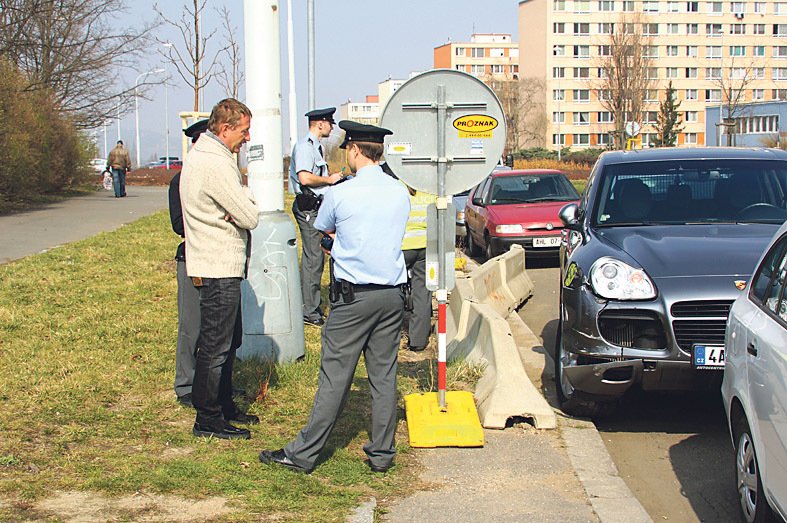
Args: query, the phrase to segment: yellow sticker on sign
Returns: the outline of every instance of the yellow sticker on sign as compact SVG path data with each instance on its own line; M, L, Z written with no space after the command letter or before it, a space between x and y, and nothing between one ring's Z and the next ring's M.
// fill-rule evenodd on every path
M490 116L477 114L463 116L453 121L453 126L459 131L458 138L491 138L493 135L492 131L498 126L498 120Z

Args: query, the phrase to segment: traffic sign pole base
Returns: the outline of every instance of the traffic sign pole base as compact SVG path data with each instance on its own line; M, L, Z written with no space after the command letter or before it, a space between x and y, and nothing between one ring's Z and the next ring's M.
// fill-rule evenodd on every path
M443 411L439 405L437 392L405 395L405 404L410 446L417 448L454 447L482 447L484 443L484 436L474 401L472 393L461 391L447 391L446 396L446 407Z

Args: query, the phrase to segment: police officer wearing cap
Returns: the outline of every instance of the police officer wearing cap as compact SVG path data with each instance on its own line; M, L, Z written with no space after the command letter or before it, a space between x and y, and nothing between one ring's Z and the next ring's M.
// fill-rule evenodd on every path
M324 323L321 302L320 284L324 265L324 254L320 247L321 234L313 225L323 197L328 187L343 178L341 173L329 174L320 140L329 136L335 122L333 118L335 107L312 110L305 115L309 120L309 133L294 145L290 161L288 186L291 193L296 194L292 209L301 234L302 253L301 264L301 277L303 312L304 323L308 325L320 326Z
M386 472L391 466L395 455L394 436L396 425L397 399L396 382L397 358L407 275L401 246L410 207L407 189L403 184L384 173L378 164L383 152L384 135L393 134L389 130L342 120L338 125L347 132L342 147L346 149L347 164L355 176L326 191L314 227L335 237L331 251L337 292L331 292L331 308L322 332L322 353L318 387L308 423L285 448L277 450L264 450L260 455L261 461L308 473L312 471L346 400L360 355L364 356L372 393L371 439L364 447L372 472Z

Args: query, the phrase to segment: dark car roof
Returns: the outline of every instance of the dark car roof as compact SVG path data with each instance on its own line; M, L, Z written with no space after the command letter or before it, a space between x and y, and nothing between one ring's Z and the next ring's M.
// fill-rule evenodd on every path
M610 151L602 153L598 160L606 164L613 164L652 161L685 160L718 159L736 159L787 160L787 152L779 149L767 148L708 147L695 148L655 148L639 150L621 151Z
M493 171L490 176L493 177L516 176L519 175L566 175L562 171L550 169L524 169L520 170L507 170Z

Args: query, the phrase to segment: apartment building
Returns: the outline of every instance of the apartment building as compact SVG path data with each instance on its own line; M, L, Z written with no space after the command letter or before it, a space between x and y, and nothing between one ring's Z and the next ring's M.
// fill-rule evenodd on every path
M498 80L515 79L519 78L519 45L513 42L510 34L472 34L469 42L459 43L449 42L434 49L433 67L438 68L453 69L465 72L484 80L489 79Z
M656 119L668 82L676 89L684 126L677 145L700 146L715 140L708 140L705 118L706 105L730 104L722 94L722 84L742 92L742 102L756 102L787 99L787 2L768 0L728 1L669 0L522 0L519 4L520 76L544 79L546 87L544 96L550 123L544 140L548 147L602 147L610 142L610 132L614 127L612 116L600 102L599 76L602 72L599 65L610 51L610 35L618 24L636 20L648 42L646 52L651 61L647 74L653 79L652 88L647 90L640 137L646 146L653 138Z
M388 101L396 90L404 84L406 80L398 79L389 78L378 84L378 95L367 95L364 102L353 102L349 100L344 104L339 107L339 120L343 119L352 120L363 124L376 125L379 123L382 112ZM419 73L411 73L411 77Z

